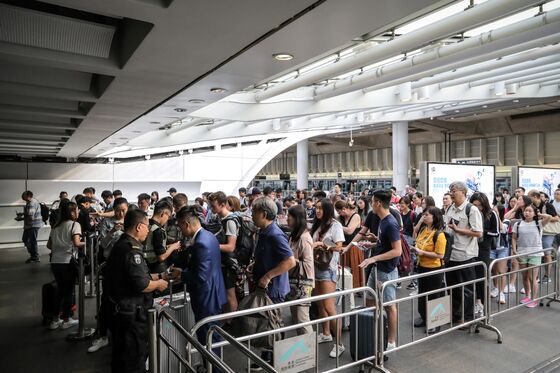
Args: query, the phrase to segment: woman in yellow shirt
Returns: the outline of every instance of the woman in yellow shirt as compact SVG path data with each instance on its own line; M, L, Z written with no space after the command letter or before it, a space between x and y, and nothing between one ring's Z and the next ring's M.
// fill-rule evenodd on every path
M429 207L424 213L423 222L424 226L420 231L416 239L416 245L412 249L416 252L418 260L417 264L419 274L443 268L443 259L446 247L446 238L443 232L444 225L441 210L435 207ZM418 279L418 294L441 288L443 281L443 273L430 276L424 277ZM420 317L414 323L414 327L422 327L426 325L426 298L431 299L439 298L440 294L435 293L425 297L418 297L418 310ZM434 329L427 332L436 332L435 327ZM434 239L436 233L439 235Z

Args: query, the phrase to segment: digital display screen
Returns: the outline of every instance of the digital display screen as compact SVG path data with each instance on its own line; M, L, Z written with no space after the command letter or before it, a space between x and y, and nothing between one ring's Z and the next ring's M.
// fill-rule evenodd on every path
M544 168L518 167L518 186L525 188L527 192L532 189L536 189L544 192L551 196L552 196L557 187L560 182L560 169Z

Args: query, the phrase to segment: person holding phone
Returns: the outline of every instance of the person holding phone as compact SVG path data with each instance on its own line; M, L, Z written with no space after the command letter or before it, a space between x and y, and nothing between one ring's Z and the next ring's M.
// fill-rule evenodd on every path
M447 241L443 230L444 226L443 221L443 217L440 209L436 207L429 207L424 213L424 225L418 234L415 245L411 247L418 259L417 264L418 273L420 274L437 270L443 268L443 259L445 252ZM420 294L441 288L443 281L443 272L426 277L422 277L418 279L418 293ZM433 299L438 298L441 294L435 293L425 297L418 298L418 312L421 318L415 319L414 327L422 327L426 325L426 301ZM428 332L436 332L436 328L428 330Z

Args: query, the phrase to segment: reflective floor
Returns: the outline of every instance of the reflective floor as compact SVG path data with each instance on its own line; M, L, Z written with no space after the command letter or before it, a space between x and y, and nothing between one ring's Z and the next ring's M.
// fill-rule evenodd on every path
M555 360L560 350L560 304L556 303L549 307L530 309L523 308L495 317L494 324L503 332L504 344L497 344L495 334L482 329L479 334L456 331L405 349L391 355L385 366L393 372L524 372L539 368L541 372L558 371L558 364L554 363L545 368L544 363ZM0 249L0 280L2 291L0 295L0 351L2 372L109 372L110 346L93 354L86 353L90 342L67 342L65 336L73 329L50 331L41 325L41 286L52 279L48 261L47 250L41 249L41 264L24 264L27 255L24 248ZM334 367L334 360L327 357L333 344L320 345L321 371ZM94 299L86 299L87 326L95 327L93 315ZM401 311L401 323L406 323L412 313L404 307ZM348 351L341 356L341 363L351 361ZM245 366L231 364L237 373L245 371ZM350 335L346 330L343 334L346 346ZM228 356L226 351L226 361L241 360ZM402 288L402 297L410 291Z

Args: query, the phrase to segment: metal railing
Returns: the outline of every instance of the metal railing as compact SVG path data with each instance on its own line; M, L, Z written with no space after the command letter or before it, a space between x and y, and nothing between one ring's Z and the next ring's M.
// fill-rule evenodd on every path
M275 329L235 338L238 343L247 342L247 349L251 350L251 340L272 335L277 335L285 332L292 331L308 326L317 325L329 321L336 320L336 329L339 330L340 324L342 318L372 311L377 315L376 308L378 301L376 292L372 289L368 287L360 287L360 288L345 290L329 294L325 294L256 308L238 311L207 317L196 323L191 330L191 334L195 334L198 329L205 325L259 313L269 311L296 306L331 298L336 298L359 293L363 294L364 306L346 311L346 312L309 321L290 325ZM368 364L375 366L376 353L340 366L339 356L336 357L336 363L335 368L322 372L325 373L332 373L353 367ZM208 333L207 343L206 344L207 348L222 348L223 354L223 347L232 344L227 340L216 343L212 343L211 337L213 333ZM367 294L372 295L374 306L367 306L365 303ZM319 373L319 361L318 354L316 354L315 360L315 371ZM196 353L196 350L188 349L188 361L191 361L191 353ZM250 364L252 360L248 356L247 363L247 368L250 373ZM372 339L376 345L376 339L377 337L372 328ZM315 333L315 346L318 347L318 333ZM207 371L211 373L211 368ZM356 325L356 329L360 326Z
M475 313L476 293L476 284L482 282L484 285L484 297L480 299L486 299L487 287L487 268L485 262L473 262L453 267L445 268L392 280L387 281L382 284L378 294L379 306L379 314L377 318L378 325L377 329L378 333L377 342L377 364L376 368L382 371L387 371L384 367L384 359L385 355L427 341L436 337L464 327L469 327L469 331L473 331L473 326L477 328L481 327L496 332L499 344L502 340L502 336L500 331L487 323L487 315L480 315L477 317ZM449 292L450 297L453 298L453 294L460 290L461 302L461 315L460 322L456 323L453 322L453 306L449 311L450 320L449 327L445 329L437 329L431 333L428 329L427 319L426 321L426 330L423 334L422 338L416 339L414 323L416 309L415 304L418 299L425 298L426 304L428 304L429 296ZM404 279L409 280L415 280L439 274L446 274L453 271L461 270L471 268L473 268L480 266L484 269L484 277L482 277L452 285L445 285L437 289L384 302L383 298L388 286L395 286ZM397 333L395 342L396 346L389 351L384 351L384 341L382 309L393 305L396 306L397 329ZM400 343L400 303L411 302L411 334L410 341L404 343ZM473 318L470 320L465 320L465 287L473 288L472 296L473 300ZM426 310L426 319L428 315L428 310Z
M149 309L148 314L149 348L149 361L150 373L160 373L159 364L162 354L160 341L164 344L169 352L173 354L180 363L180 367L172 372L180 372L184 368L191 373L196 373L189 360L185 359L182 353L175 348L162 332L163 318L178 332L185 338L189 345L193 347L205 359L213 366L217 367L221 372L228 373L235 373L232 369L225 364L212 350L208 350L202 344L171 316L164 309L157 314L156 309ZM169 364L168 366L168 373L169 373Z
M540 281L538 287L538 296L532 295L532 300L539 302L542 307L542 301L548 299L547 307L553 302L560 302L560 269L558 255L558 250L554 258L550 263L541 262L541 264L529 266L503 273L492 274L493 270L500 263L516 260L541 253L545 254L556 249L545 249L528 253L513 255L493 260L488 267L488 287L486 301L486 312L488 316L488 323L490 323L492 317L527 305L521 302L521 290L523 283L521 277L523 274L531 275L532 271L538 271L537 278L542 279L542 269L546 267L550 267L550 272L554 277L552 284L547 282L545 285ZM493 302L490 293L495 280L498 285L498 300ZM511 276L516 275L515 293L510 293ZM505 278L508 292L505 292L501 285ZM500 292L503 292L505 303L500 303ZM523 289L527 293L529 289Z

